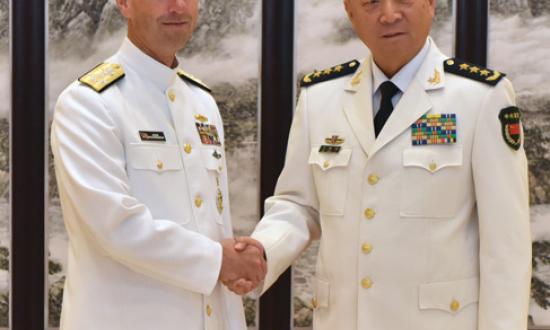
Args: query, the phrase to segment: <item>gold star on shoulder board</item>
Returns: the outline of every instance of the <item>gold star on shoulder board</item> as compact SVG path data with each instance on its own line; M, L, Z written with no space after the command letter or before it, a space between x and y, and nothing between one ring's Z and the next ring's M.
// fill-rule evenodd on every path
M478 73L480 70L481 69L475 66L473 67L471 67L470 70L471 73Z
M489 76L490 72L489 70L483 69L485 70L481 70L480 73L481 76Z
M461 64L460 65L460 70L467 70L469 67L469 65L465 63Z
M343 70L343 66L341 65L339 65L335 67L334 70L336 72L341 72Z
M329 75L328 74L332 73L332 69L331 70L330 68L325 70L324 69L323 74Z
M315 71L313 75L313 77L317 78L321 76L323 74L319 71Z

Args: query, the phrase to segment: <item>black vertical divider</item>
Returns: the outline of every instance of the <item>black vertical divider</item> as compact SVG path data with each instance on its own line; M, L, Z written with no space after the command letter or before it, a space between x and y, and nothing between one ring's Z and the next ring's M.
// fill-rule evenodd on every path
M456 15L455 56L462 59L485 67L487 63L488 27L488 18L489 4L488 0L456 0Z
M295 9L294 0L262 0L262 42L261 83L260 138L261 144L260 205L261 213L264 213L263 200L272 195L279 175L283 168L289 131L291 123L295 100L294 47L294 13ZM291 301L291 272L289 268L279 279L262 297L260 301L260 330L283 330L290 329L292 320Z
M45 326L45 272L46 268L45 253L45 215L46 141L45 137L46 103L46 61L46 2L42 0L12 0L10 5L11 21L11 39L10 43L11 69L11 114L10 131L11 213L11 262L10 266L11 284L10 329L15 330L43 330Z

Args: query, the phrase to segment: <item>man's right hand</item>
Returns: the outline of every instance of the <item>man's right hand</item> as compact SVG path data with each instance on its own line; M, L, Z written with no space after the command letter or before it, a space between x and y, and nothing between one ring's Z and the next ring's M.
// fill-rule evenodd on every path
M257 287L264 278L267 270L267 266L263 256L263 250L253 245L246 246L246 248L239 251L235 248L236 241L233 239L223 239L221 243L223 250L222 266L220 273L219 280L232 291L241 295L246 293Z

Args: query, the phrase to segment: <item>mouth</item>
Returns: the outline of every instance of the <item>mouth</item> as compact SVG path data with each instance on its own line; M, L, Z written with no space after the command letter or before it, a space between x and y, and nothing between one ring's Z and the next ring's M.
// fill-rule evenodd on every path
M405 33L403 32L389 32L382 35L382 38L387 40L397 38L405 35Z
M175 20L171 21L166 21L162 22L162 25L169 28L179 28L186 27L190 25L190 22L186 20Z

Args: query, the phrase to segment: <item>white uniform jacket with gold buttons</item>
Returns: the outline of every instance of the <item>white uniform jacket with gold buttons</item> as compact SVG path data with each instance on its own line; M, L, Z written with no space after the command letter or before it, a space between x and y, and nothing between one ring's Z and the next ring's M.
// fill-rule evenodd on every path
M178 69L169 69L146 55L126 39L118 53L106 61L121 66L125 73L124 77L100 93L79 82L72 83L60 96L55 110L51 139L64 219L69 237L68 265L62 309L61 330L179 330L220 329L241 330L246 328L241 298L230 292L218 282L222 256L221 239L232 236L229 210L222 121L215 101L208 92L178 76ZM197 123L217 128L221 144L204 143L199 136Z
M424 61L408 89L404 93L379 136L375 139L373 126L371 58L366 59L354 74L315 84L302 89L290 135L285 166L277 185L275 195L266 201L266 213L253 234L267 249L268 271L263 290L267 289L313 239L321 238L314 282L314 330L353 329L378 330L526 330L531 268L531 247L528 204L527 163L523 148L515 151L504 142L499 117L500 110L515 104L515 95L510 82L505 79L493 86L443 71L445 58L433 43ZM457 119L457 141L453 144L413 146L411 125L425 114L455 114ZM343 140L339 153L320 152L320 147L333 135Z

